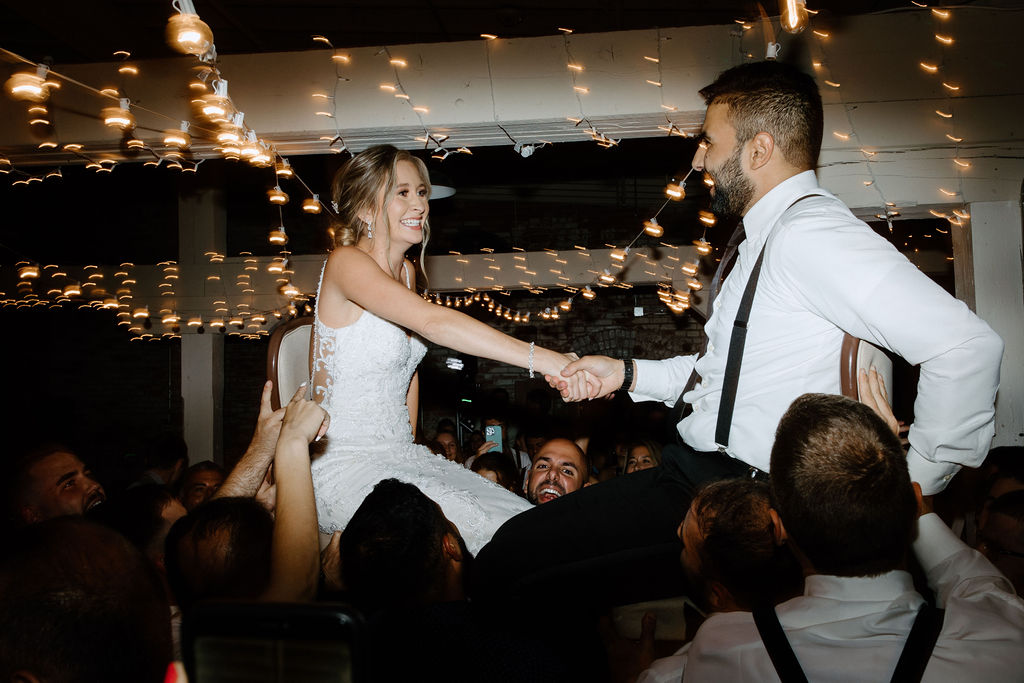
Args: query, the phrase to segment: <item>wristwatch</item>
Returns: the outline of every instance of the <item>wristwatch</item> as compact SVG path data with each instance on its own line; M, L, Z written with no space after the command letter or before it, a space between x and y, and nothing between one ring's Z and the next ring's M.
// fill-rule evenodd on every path
M618 391L629 391L630 388L633 382L635 370L635 362L631 359L623 359L624 367L624 377L623 382Z

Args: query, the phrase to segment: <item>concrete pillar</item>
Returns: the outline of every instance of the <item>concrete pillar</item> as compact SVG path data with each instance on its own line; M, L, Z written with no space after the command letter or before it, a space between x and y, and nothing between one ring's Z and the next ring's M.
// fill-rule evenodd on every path
M1022 226L1022 205L1019 200L1011 201L976 202L970 204L976 311L1004 339L1005 349L1001 370L1000 387L996 403L996 433L993 446L1024 445L1024 272L1024 230Z
M181 345L181 383L184 406L184 437L189 449L190 463L208 460L223 463L223 425L222 410L223 388L223 336L218 332L208 332L204 334L182 334Z
M181 341L181 388L184 406L184 437L188 446L191 462L211 460L223 463L223 368L224 342L221 333L208 329L204 334L183 334ZM179 262L182 280L200 278L202 282L181 282L181 289L202 292L205 286L203 270L192 267L208 261L207 251L224 252L226 245L226 212L222 191L209 188L198 188L191 190L183 190L179 198Z

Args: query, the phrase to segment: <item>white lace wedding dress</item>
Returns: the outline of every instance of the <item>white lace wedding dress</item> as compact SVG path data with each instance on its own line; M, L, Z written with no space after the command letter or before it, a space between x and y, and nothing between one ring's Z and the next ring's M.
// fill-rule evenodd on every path
M373 486L383 479L395 478L415 485L440 506L446 517L458 527L470 551L476 554L505 520L531 506L526 500L413 442L406 400L411 377L426 352L425 344L401 328L364 310L355 322L343 328L331 328L323 324L316 310L314 327L313 396L331 416L325 452L313 462L312 471L320 530L326 534L344 528Z

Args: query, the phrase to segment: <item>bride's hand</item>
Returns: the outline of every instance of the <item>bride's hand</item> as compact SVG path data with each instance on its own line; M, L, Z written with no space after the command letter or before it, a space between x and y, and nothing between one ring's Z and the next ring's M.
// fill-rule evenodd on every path
M564 402L577 402L588 398L593 390L593 379L587 372L579 372L568 378L562 378L560 374L553 376L545 375L545 380L552 386L558 389ZM580 358L577 354L571 352L563 355L565 362L562 369ZM556 386L553 382L558 382Z

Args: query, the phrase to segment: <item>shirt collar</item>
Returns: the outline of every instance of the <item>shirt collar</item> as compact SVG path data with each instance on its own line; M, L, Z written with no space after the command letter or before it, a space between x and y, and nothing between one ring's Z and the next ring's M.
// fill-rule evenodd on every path
M744 230L749 242L757 243L762 242L768 230L773 226L784 211L797 199L815 190L819 190L814 170L809 170L794 175L775 186L760 199L750 208L743 218Z
M915 592L912 578L907 571L895 570L877 576L869 577L845 577L817 574L806 577L804 595L853 602L891 601L902 595Z

